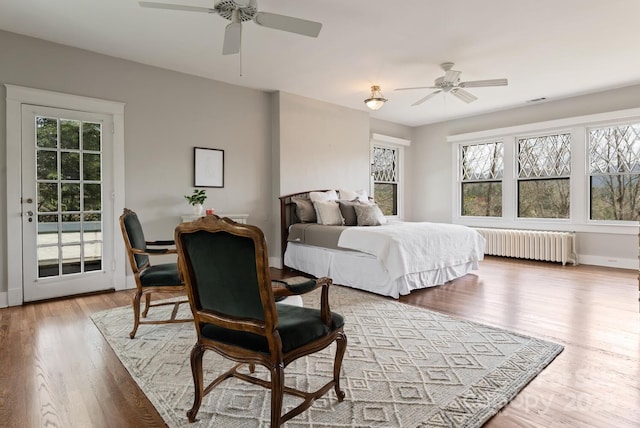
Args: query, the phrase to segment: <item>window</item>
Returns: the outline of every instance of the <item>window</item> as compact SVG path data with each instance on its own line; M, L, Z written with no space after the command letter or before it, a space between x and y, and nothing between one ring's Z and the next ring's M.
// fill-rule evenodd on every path
M398 215L398 195L399 173L399 148L374 145L372 155L372 171L374 194L374 198L384 215Z
M503 142L492 142L480 144L461 146L461 193L462 199L461 210L462 216L474 216L497 217L502 216L502 182L504 165L503 164Z
M638 211L640 207L640 123L588 129L589 151L590 199L590 219L595 220L617 220L636 221L640 219Z
M547 218L564 219L570 216L571 134L567 133L532 137L519 138L517 142L518 154L518 177L517 188L518 218Z

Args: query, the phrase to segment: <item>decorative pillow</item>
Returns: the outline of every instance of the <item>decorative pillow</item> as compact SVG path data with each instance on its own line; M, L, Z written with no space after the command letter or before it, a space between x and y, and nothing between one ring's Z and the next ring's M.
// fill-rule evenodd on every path
M354 205L359 205L360 203L357 199L350 201L337 200L341 214L344 219L344 224L347 226L353 226L357 225L357 218L356 213L354 209Z
M376 226L388 223L386 218L380 209L376 204L367 205L363 204L358 204L353 207L355 211L357 219L357 226Z
M317 219L315 209L310 199L297 197L292 197L291 200L296 206L296 214L299 220L304 223L316 223Z
M318 201L313 203L316 210L317 218L317 223L324 225L344 225L344 220L341 214L339 206L336 201Z
M330 191L322 192L311 192L309 193L309 197L312 202L321 201L339 200L337 194L335 190L328 190Z
M339 195L341 200L346 200L351 201L355 199L357 199L362 202L367 202L368 198L366 190L351 191L349 190L340 189L339 191Z

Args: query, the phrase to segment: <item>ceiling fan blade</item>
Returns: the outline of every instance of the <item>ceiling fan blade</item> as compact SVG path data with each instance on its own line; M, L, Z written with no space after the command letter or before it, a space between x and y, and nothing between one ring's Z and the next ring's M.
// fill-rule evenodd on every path
M196 12L212 13L216 13L215 9L211 8L191 6L181 5L176 4L162 3L143 1L139 1L139 6L147 8L152 8L170 10L176 10Z
M444 77L443 81L445 84L448 83L456 83L458 80L461 73L461 71L453 70L447 70Z
M460 82L458 86L461 87L478 87L501 86L507 86L509 81L505 78L501 78L499 79L478 80L474 81Z
M450 93L463 101L467 103L470 103L478 99L477 97L467 91L464 90L459 88L455 88L450 91Z
M431 93L412 104L411 106L416 106L420 105L426 101L433 97L439 93L443 91L442 90L438 90Z
M242 26L240 22L232 22L226 26L224 39L223 46L223 55L227 55L236 54L240 52L241 44L241 38Z
M425 87L415 87L397 88L393 90L395 91L411 90L420 89L439 89L439 87L432 86L429 86Z
M254 21L259 25L270 28L294 33L311 37L317 37L322 27L322 23L287 16L265 12L259 12L254 16Z

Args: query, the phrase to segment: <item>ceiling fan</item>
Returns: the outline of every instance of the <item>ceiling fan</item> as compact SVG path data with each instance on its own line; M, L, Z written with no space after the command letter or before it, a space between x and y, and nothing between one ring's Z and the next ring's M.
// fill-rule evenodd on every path
M470 103L478 99L476 96L465 90L463 88L475 87L504 86L508 85L508 80L505 78L481 80L461 82L459 77L462 71L453 70L454 63L450 62L445 62L439 66L445 71L445 75L437 78L434 82L434 86L399 88L395 89L396 91L403 90L426 89L437 89L412 104L412 106L418 106L441 92L450 93L465 102Z
M231 22L226 27L223 45L223 55L235 54L240 52L241 40L242 22L252 20L259 25L265 27L312 37L317 37L322 27L322 23L271 13L258 11L256 0L216 0L213 8L143 1L138 1L141 7L152 8L217 14Z

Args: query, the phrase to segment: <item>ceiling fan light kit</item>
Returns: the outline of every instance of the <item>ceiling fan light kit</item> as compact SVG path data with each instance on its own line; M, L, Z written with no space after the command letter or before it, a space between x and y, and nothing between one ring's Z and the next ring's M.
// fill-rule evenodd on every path
M381 108L387 100L381 93L380 87L374 84L371 88L371 92L370 97L364 100L364 102L368 108L375 111Z
M251 20L260 26L311 37L318 37L322 27L322 23L307 20L288 16L258 11L257 0L217 0L212 8L165 3L143 1L139 1L140 7L216 14L231 22L226 26L223 44L223 55L236 54L240 52L241 44L242 23Z
M460 82L461 71L453 70L454 63L450 62L446 62L439 65L446 74L435 79L434 86L399 88L395 91L406 90L436 89L435 90L412 104L412 106L416 106L420 105L431 98L440 93L449 93L459 99L466 103L471 103L479 98L462 88L478 87L507 86L509 81L505 78Z

